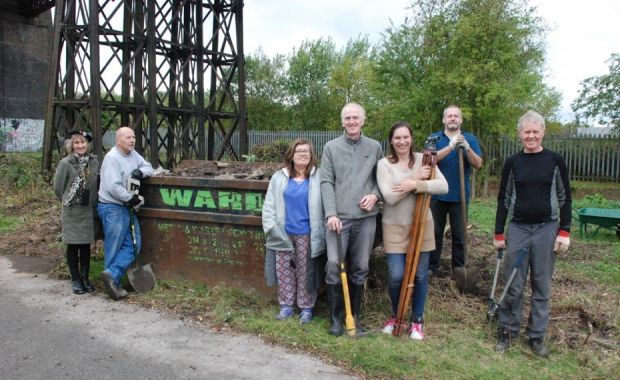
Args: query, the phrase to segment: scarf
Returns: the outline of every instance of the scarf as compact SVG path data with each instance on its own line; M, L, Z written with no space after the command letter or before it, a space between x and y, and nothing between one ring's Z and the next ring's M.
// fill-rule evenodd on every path
M87 206L89 203L90 192L89 185L89 181L90 171L88 165L90 157L88 155L80 156L74 153L74 157L77 162L78 172L70 187L68 192L65 193L63 201L63 205L67 207L82 206Z

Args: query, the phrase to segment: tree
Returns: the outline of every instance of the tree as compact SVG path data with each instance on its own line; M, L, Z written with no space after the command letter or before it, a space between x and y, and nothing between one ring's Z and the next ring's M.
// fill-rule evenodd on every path
M355 102L367 107L372 98L371 90L374 79L371 51L371 46L366 37L350 40L342 51L338 53L332 69L328 85L330 94L330 100L334 103L332 107L338 110L343 107L346 103ZM341 122L336 116L328 129L337 129L341 128Z
M274 130L289 129L290 119L286 105L287 93L287 83L285 66L287 61L283 55L277 55L272 58L266 57L263 51L259 49L253 54L246 57L245 65L246 81L246 106L248 118L247 125L249 129Z
M588 78L581 82L582 89L578 98L572 103L571 107L576 114L587 119L591 118L597 120L599 124L606 125L611 125L617 133L620 133L620 53L614 53L609 59L609 73L603 75Z
M334 114L334 106L330 99L329 82L334 64L337 56L334 44L330 38L313 41L303 41L299 49L294 50L288 61L288 84L289 102L292 114L291 129L316 130L322 130L326 128Z
M423 135L442 128L442 109L449 104L458 104L464 112L464 129L476 134L487 151L503 136L516 133L516 120L526 109L535 109L544 115L553 116L558 107L560 97L557 91L545 85L543 72L545 61L544 39L546 30L542 20L535 15L535 8L529 7L526 0L413 0L412 5L413 17L400 26L388 29L377 60L378 94L388 102L386 118L410 120Z

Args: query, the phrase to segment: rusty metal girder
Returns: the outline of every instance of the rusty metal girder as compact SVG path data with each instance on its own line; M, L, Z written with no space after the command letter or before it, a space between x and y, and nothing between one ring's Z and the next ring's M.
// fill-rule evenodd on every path
M237 159L247 152L247 133L245 127L245 96L243 54L242 0L182 0L160 1L130 0L56 0L48 92L45 121L43 169L49 172L54 151L61 151L62 141L69 129L90 130L94 136L93 151L101 157L107 148L102 146L102 135L125 125L133 126L136 133L136 149L155 165L170 167L184 159ZM233 132L239 132L240 144L238 149L231 144Z

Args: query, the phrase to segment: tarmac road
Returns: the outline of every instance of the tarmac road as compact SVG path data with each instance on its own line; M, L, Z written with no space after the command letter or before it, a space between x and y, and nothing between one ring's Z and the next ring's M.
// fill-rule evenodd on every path
M69 282L50 279L45 275L15 271L8 257L0 255L0 379L257 379L348 379L352 378L335 366L328 365L313 357L288 352L284 349L269 345L254 337L227 333L221 334L171 318L159 312L120 302L112 301L100 293L72 295Z

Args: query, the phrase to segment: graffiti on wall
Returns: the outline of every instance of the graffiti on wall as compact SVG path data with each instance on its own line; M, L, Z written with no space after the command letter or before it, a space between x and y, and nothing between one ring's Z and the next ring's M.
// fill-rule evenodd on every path
M174 209L182 209L186 208L195 211L206 211L261 216L262 210L264 199L264 192L238 191L203 189L196 189L188 188L184 189L166 188L163 187L159 189L162 202L167 206Z
M42 149L44 126L44 120L26 119L0 118L0 151L5 152L32 152Z

